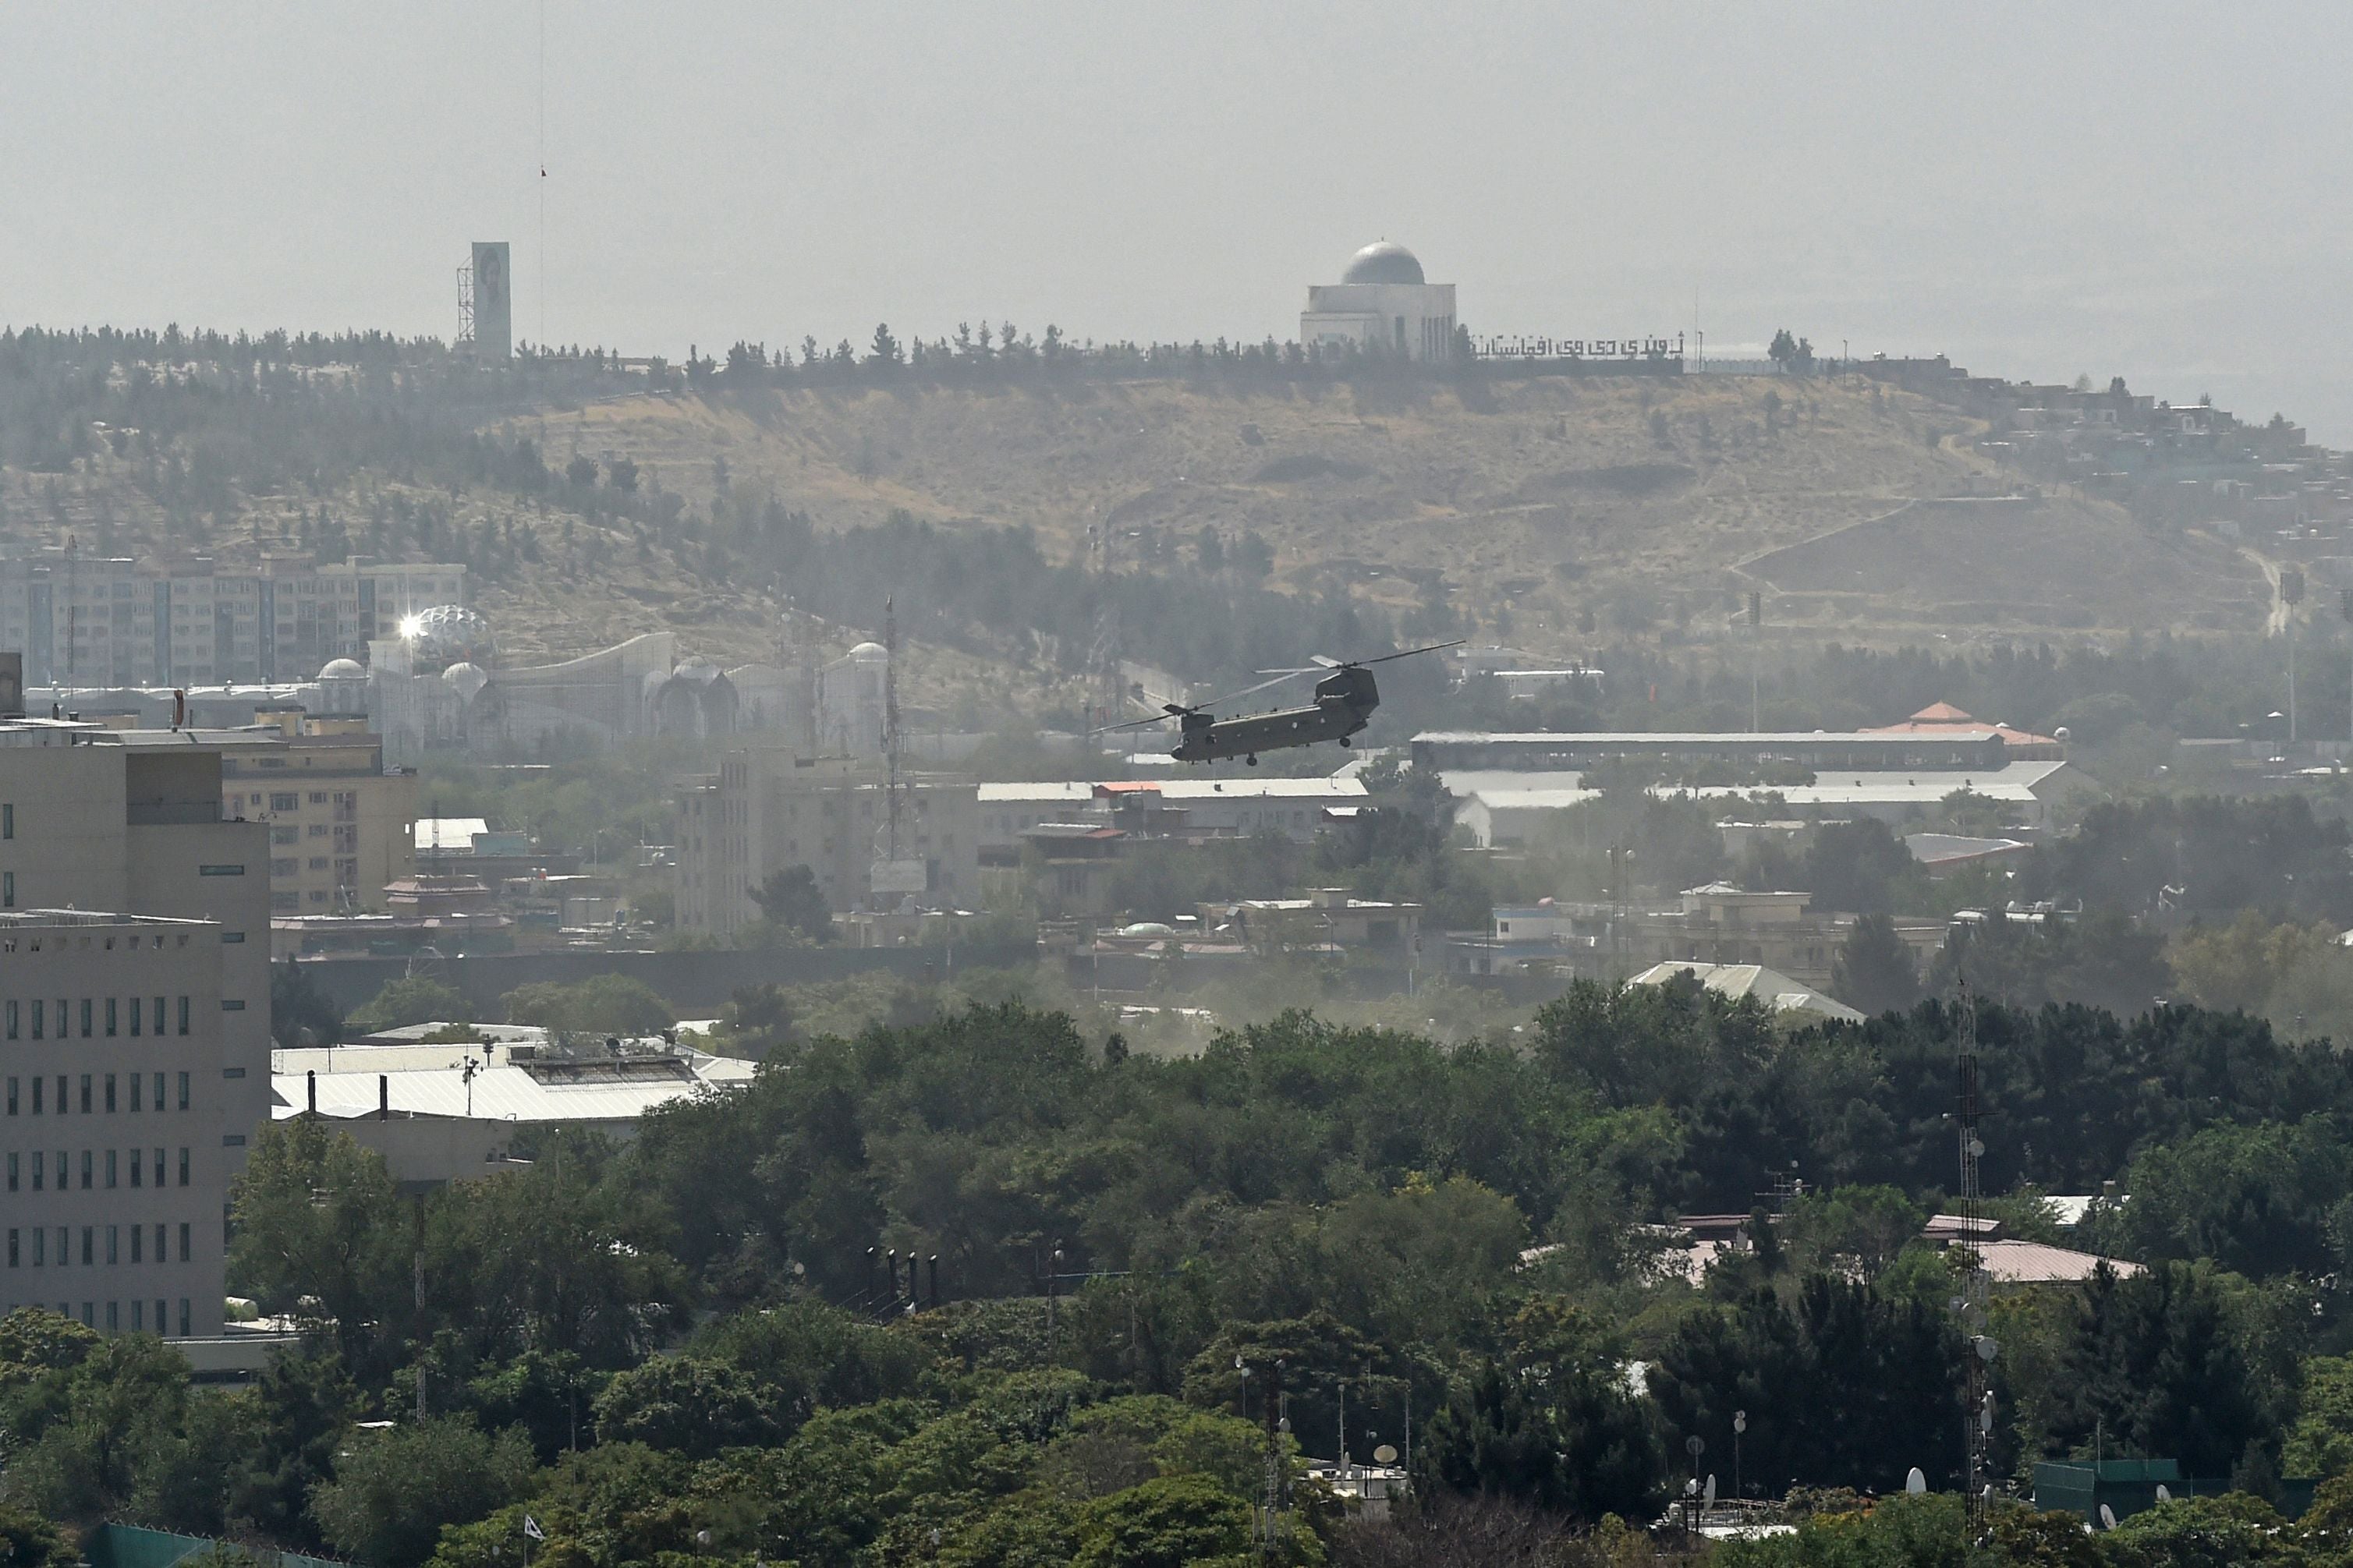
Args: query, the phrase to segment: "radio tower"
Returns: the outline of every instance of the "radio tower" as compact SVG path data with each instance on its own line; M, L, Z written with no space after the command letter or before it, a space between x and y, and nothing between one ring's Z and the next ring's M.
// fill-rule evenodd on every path
M887 859L894 864L900 859L901 797L900 776L901 741L899 710L896 691L896 673L898 651L893 599L886 596L886 614L883 642L886 654L884 679L884 726L883 742L887 773L886 786Z
M1988 1464L1993 1417L1989 1369L1997 1346L1989 1333L1989 1279L1978 1246L1983 1208L1978 1163L1986 1149L1978 1134L1979 1100L1975 1006L1964 981L1959 991L1960 1035L1957 1061L1960 1214L1965 1232L1959 1246L1967 1249L1968 1268L1956 1301L1964 1331L1967 1400L1965 1410L1967 1543L1971 1550L1985 1537L1991 1498Z

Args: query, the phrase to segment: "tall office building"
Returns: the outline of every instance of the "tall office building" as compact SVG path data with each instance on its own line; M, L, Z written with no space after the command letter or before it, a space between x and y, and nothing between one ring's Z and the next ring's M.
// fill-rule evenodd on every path
M221 751L184 731L107 732L91 724L0 718L0 1087L8 1092L0 1110L0 1233L14 1233L0 1276L0 1300L58 1305L100 1327L153 1327L154 1301L166 1301L164 1331L206 1336L220 1331L227 1187L269 1111L269 826L226 816ZM165 1194L153 1189L154 1150L164 1149ZM156 1259L153 1226L164 1225L167 1258ZM60 1159L72 1185L63 1194L55 1185ZM131 1150L143 1151L134 1188ZM57 1261L60 1226L70 1261Z

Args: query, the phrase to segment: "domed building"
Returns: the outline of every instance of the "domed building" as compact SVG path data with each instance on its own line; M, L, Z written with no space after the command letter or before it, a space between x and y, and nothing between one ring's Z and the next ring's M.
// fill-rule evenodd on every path
M1444 363L1453 356L1456 332L1454 284L1428 284L1420 261L1404 246L1384 239L1365 247L1351 258L1338 284L1311 285L1301 320L1300 342L1312 351L1354 350L1371 355L1424 363Z

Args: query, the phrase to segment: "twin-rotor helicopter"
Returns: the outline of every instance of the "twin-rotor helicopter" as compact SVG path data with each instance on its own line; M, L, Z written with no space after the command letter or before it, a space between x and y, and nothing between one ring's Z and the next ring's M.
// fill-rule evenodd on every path
M1260 752L1335 741L1345 748L1353 736L1366 728L1381 700L1371 666L1461 646L1461 639L1367 658L1346 661L1315 655L1310 668L1271 672L1271 679L1235 692L1198 704L1164 703L1163 715L1110 726L1095 733L1107 733L1160 724L1171 716L1178 721L1178 739L1169 754L1179 763L1209 763L1239 757L1255 767ZM1321 674L1309 704L1260 714L1219 720L1210 710L1298 678Z

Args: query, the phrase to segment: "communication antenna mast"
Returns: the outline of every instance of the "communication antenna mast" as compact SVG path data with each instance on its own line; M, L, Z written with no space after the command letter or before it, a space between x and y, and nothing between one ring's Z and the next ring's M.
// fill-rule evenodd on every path
M884 675L884 729L883 739L886 765L887 859L895 864L900 858L901 800L900 770L901 750L900 718L896 689L898 649L893 599L886 596L884 637L886 658Z
M1989 1283L1979 1245L1983 1206L1978 1164L1986 1150L1978 1132L1979 1104L1975 1005L1963 979L1959 989L1960 1035L1957 1058L1958 1148L1960 1173L1959 1205L1964 1235L1957 1245L1966 1250L1967 1272L1962 1276L1961 1294L1952 1302L1962 1319L1967 1399L1965 1411L1967 1537L1971 1547L1985 1536L1990 1502L1989 1459L1994 1405L1989 1372L1998 1346L1988 1331Z
M459 327L453 348L470 350L476 340L474 273L470 259L456 270L458 295Z

